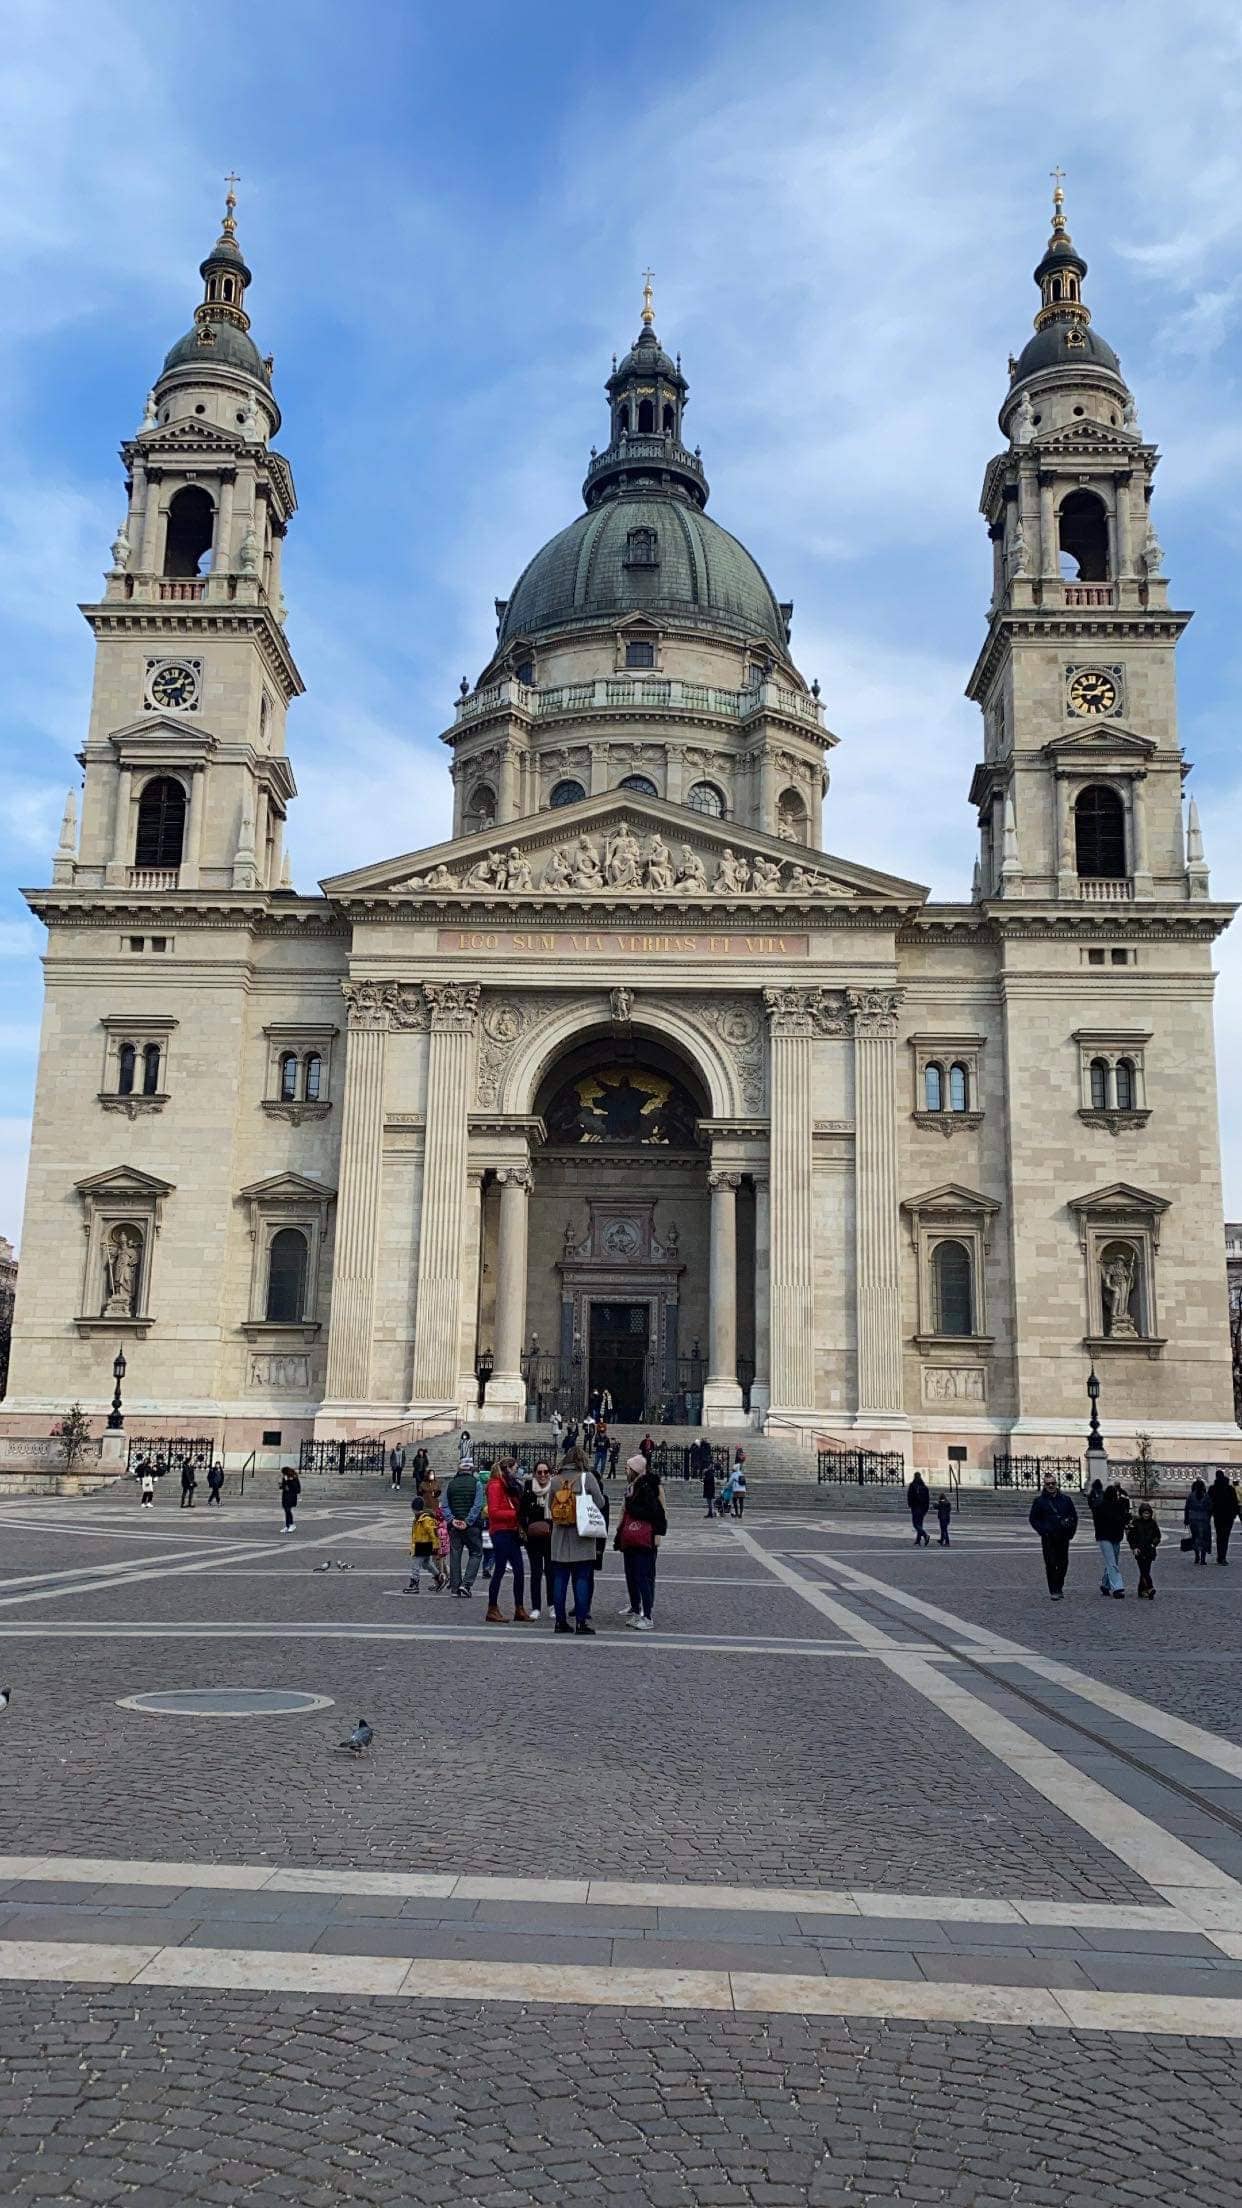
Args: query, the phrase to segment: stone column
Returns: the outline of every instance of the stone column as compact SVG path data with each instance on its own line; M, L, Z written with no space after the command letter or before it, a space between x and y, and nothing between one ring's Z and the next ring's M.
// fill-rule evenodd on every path
M478 984L430 983L423 985L430 1021L423 1184L420 1222L412 1410L454 1409L457 1389L461 1286L461 1257L464 1232L469 1111L474 1043L480 996Z
M741 1390L736 1377L737 1349L736 1272L737 1268L736 1195L741 1179L740 1172L713 1170L707 1176L711 1195L709 1281L709 1354L703 1401L704 1425L736 1424L741 1421Z
M518 817L518 807L516 796L519 756L517 746L508 740L501 743L497 798L497 826L508 824Z
M770 745L765 742L759 760L758 813L755 824L764 834L776 835L776 761Z
M1059 572L1059 553L1053 503L1054 485L1052 476L1040 476L1039 481L1040 542L1039 574L1046 579L1055 579Z
M1116 477L1114 485L1115 507L1116 576L1118 580L1131 579L1133 574L1133 558L1130 521L1131 477L1127 474Z
M1131 870L1135 898L1149 898L1152 894L1145 800L1145 775L1139 772L1131 781Z
M118 770L116 786L112 855L104 876L108 884L127 884L130 859L130 840L132 820L132 768L123 765Z
M496 1173L500 1189L497 1258L495 1364L486 1395L489 1417L523 1419L525 1415L525 1387L520 1366L525 1335L528 1241L528 1208L533 1179L529 1163L503 1167Z
M854 1031L855 1091L857 1352L859 1421L904 1419L900 1290L896 1099L896 1049L898 992L872 989L845 992Z
M221 482L215 529L215 542L212 566L214 573L225 574L231 571L232 559L234 488L235 479L233 475L225 475Z
M611 767L611 747L606 741L593 741L590 745L590 759L589 796L608 792Z
M156 573L158 557L158 535L160 515L160 478L158 473L147 469L139 567L143 575L152 576Z
M202 768L196 766L191 770L189 807L185 824L185 833L179 886L183 888L198 888L206 791L206 777Z
M342 985L349 1013L339 1175L338 1206L324 1408L330 1415L361 1410L366 1404L369 1388L382 1171L384 1076L387 1037L396 985L364 981Z
M754 1359L755 1368L751 1392L751 1413L766 1413L770 1399L770 1185L766 1175L757 1174L753 1177L755 1194Z
M814 1271L812 1181L812 1053L818 992L793 988L772 988L763 992L769 1019L770 1065L770 1408L775 1412L810 1412L814 1406Z
M466 1177L465 1227L463 1236L461 1283L461 1317L458 1388L458 1409L464 1419L470 1420L478 1409L478 1384L477 1373L479 1292L480 1280L483 1168L470 1168Z
M1059 896L1072 898L1077 896L1077 881L1075 843L1075 818L1070 787L1065 775L1057 774L1054 781L1055 799L1056 859Z

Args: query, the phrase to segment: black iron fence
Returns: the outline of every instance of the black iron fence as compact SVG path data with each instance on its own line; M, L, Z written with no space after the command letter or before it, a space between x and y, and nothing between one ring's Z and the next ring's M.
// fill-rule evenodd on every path
M350 1440L305 1440L300 1444L299 1469L301 1473L327 1473L360 1475L381 1474L386 1470L387 1452L383 1439L373 1437Z
M159 1477L170 1471L178 1473L188 1459L198 1476L204 1475L217 1455L217 1443L212 1436L145 1436L130 1434L127 1443L127 1468L132 1472L144 1461L149 1463L153 1472Z
M1062 1487L1080 1489L1084 1486L1081 1459L1070 1456L1027 1456L998 1453L993 1458L993 1489L1039 1489L1049 1474L1054 1475Z
M817 1454L817 1476L819 1484L902 1486L905 1478L905 1462L902 1454L859 1450L840 1451L833 1449L821 1449Z

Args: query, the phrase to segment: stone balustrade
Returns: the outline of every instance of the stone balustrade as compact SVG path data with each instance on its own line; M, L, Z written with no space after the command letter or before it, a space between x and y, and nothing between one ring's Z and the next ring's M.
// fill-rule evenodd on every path
M697 714L742 722L764 713L796 719L815 729L823 727L823 704L812 696L771 681L738 690L664 677L619 676L537 689L510 679L480 687L456 702L455 719L458 727L504 712L516 712L540 721L574 713L628 711Z

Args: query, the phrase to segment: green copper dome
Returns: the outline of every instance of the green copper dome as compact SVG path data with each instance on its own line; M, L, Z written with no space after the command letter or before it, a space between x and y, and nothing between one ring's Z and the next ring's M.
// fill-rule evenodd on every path
M766 576L742 544L685 497L653 490L608 498L556 535L536 554L519 578L502 617L498 643L637 612L699 623L706 629L735 631L746 637L767 636L783 655L788 651L785 622Z
M198 324L178 341L166 355L161 374L167 374L176 367L188 365L209 369L212 365L239 370L266 384L262 358L252 338L234 323L222 321L214 324ZM203 328L211 329L212 337L207 343L203 342Z

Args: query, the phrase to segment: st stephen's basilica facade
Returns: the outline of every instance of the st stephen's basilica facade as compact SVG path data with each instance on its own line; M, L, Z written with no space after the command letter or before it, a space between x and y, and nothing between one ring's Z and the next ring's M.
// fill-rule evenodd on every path
M39 1433L71 1401L106 1408L118 1347L128 1359L127 1411L144 1432L212 1432L234 1462L265 1441L379 1434L454 1416L513 1424L609 1388L620 1420L766 1430L902 1452L909 1464L1078 1446L1093 1362L1117 1420L1165 1457L1215 1457L1233 1436L1212 1018L1212 945L1231 909L1213 901L1176 727L1175 650L1190 615L1172 609L1150 503L1156 460L1114 353L1093 328L1058 189L1033 334L1014 362L981 500L991 551L991 610L968 692L981 709L981 758L968 789L980 836L973 885L957 903L823 847L829 727L792 654L791 616L743 545L710 516L704 461L686 437L687 379L657 338L649 289L637 339L607 380L607 443L589 459L581 510L498 599L495 649L445 731L453 788L452 838L292 891L281 844L294 789L285 718L302 685L285 633L280 551L296 505L270 369L251 337L232 198L189 333L173 346L123 456L129 501L99 600L83 608L98 646L80 814L71 795L48 886L27 894L47 929L46 1002L6 1430Z

